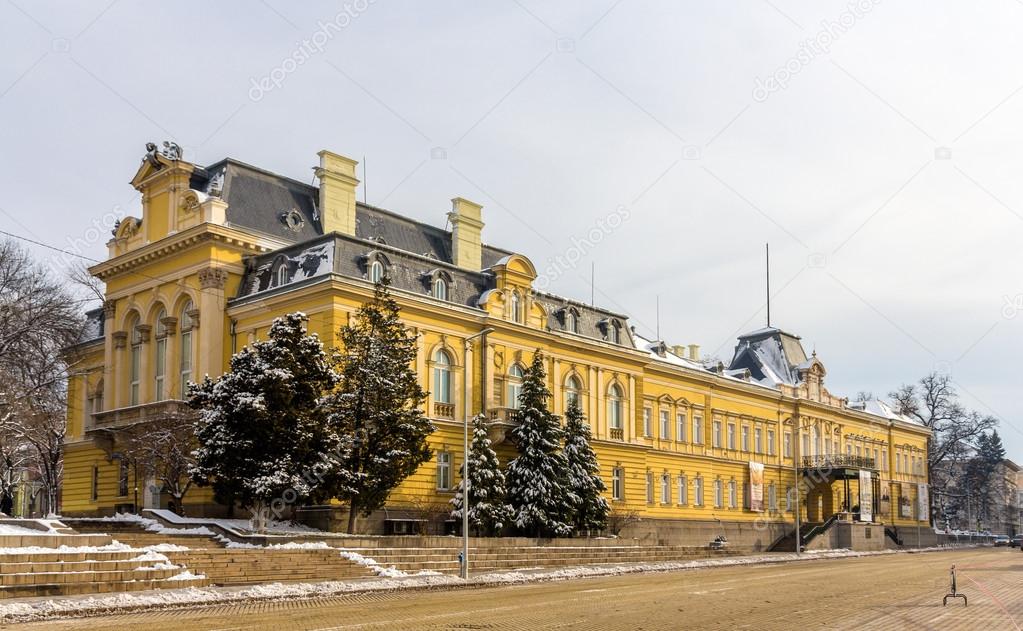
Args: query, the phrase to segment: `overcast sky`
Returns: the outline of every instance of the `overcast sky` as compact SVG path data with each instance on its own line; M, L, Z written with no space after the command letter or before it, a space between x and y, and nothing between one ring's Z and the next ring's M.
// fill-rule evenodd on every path
M541 2L537 0L320 2L41 2L0 0L0 225L3 229L102 259L112 216L139 213L139 199L129 184L148 141L176 140L189 160L208 165L226 155L306 182L323 147L367 162L368 202L441 226L452 197L462 196L484 205L485 241L529 255L555 293L589 301L591 264L595 267L597 303L629 315L640 334L654 336L660 302L660 334L669 343L699 343L705 352L729 360L737 333L765 324L764 242L771 242L772 323L799 335L826 365L831 392L851 396L864 389L880 396L935 369L951 373L967 405L1000 418L1010 457L1023 458L1019 360L1023 345L1023 177L1023 64L1023 2L738 0L734 2L616 1Z

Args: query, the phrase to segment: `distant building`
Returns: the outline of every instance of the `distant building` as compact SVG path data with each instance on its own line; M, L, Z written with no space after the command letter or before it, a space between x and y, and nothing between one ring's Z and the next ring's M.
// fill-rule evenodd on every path
M386 507L364 522L367 529L381 533L400 518L423 516L440 532L461 464L465 402L491 419L491 432L503 462L514 454L506 433L513 424L523 370L537 348L547 357L553 410L560 415L572 399L587 413L609 498L617 513L638 515L633 533L668 541L704 544L723 532L733 541L764 549L792 530L797 502L803 522L820 523L832 517L906 526L927 523L927 430L877 401L851 403L825 388L826 367L814 354L807 356L798 336L774 327L741 335L730 362L704 363L696 345L673 345L639 336L624 313L538 290L538 271L526 256L484 243L482 206L458 197L446 215L450 231L356 201L356 162L328 151L319 152L318 187L226 158L205 168L182 160L179 153L150 151L131 183L142 195L142 217L123 219L109 244L109 258L90 269L107 287L105 308L92 314L92 335L76 348L82 363L69 385L70 408L65 463L64 514L95 515L143 506L166 506L168 499L152 481L138 480L119 456L119 432L125 427L190 411L182 400L187 381L224 372L231 353L264 335L274 317L300 309L310 316L309 327L328 344L337 344L337 331L372 293L374 280L389 275L405 321L419 333L418 374L430 394L425 411L438 428L430 439L435 458L394 492ZM222 514L225 510L206 489L194 489L185 500L190 513ZM303 516L331 527L339 506L304 509ZM487 327L495 329L472 347L468 366L463 364L463 339ZM796 471L804 483L797 497Z

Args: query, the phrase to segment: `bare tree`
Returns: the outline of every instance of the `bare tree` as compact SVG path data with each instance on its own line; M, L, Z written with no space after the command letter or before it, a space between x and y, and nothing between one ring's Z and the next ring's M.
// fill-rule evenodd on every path
M128 460L136 466L136 472L159 482L162 491L168 493L173 499L176 512L183 515L183 500L193 483L190 476L190 469L195 461L192 452L196 445L191 415L181 414L170 417L126 428L118 432L117 439L122 442L122 451Z
M0 434L8 440L28 445L31 460L26 467L36 475L43 486L46 512L57 512L57 497L63 474L62 458L66 426L66 382L74 363L74 355L64 352L78 341L82 331L81 302L68 289L63 281L56 280L48 270L34 261L27 251L10 241L1 241L0 246Z
M962 464L973 452L978 440L997 425L997 419L968 410L960 404L957 392L949 376L931 372L915 384L907 384L890 394L897 412L914 419L932 431L928 441L928 483L933 491L930 495L932 506L936 496L955 484L958 471L962 471Z

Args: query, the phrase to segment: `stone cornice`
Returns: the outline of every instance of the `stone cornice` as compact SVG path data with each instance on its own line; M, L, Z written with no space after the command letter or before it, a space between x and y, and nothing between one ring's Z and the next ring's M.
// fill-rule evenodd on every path
M234 247L252 254L260 254L286 247L287 243L233 228L205 223L164 238L93 266L89 268L90 273L104 281L123 273L144 265L161 260L166 256L209 242L214 242Z

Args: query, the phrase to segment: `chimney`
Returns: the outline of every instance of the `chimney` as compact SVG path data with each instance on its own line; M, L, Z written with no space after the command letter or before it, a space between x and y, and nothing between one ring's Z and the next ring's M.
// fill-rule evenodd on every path
M699 345L695 344L688 344L689 354L689 359L693 361L700 361L699 352Z
M672 353L681 358L686 358L687 356L686 347L683 345L674 345L671 347Z
M319 212L324 233L338 232L354 236L356 232L356 188L360 181L356 177L357 161L326 150L322 150L317 154L320 158L320 165L315 170L315 176L320 179L319 196Z
M482 206L468 200L459 197L452 199L452 211L447 215L452 225L452 262L459 267L475 271L482 270L482 254L481 231L484 225L481 218Z

